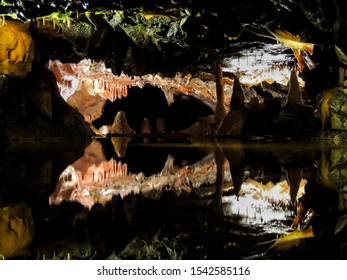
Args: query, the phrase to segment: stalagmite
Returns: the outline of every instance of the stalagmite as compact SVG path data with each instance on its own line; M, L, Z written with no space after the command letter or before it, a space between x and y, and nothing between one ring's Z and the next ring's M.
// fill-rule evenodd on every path
M228 113L228 109L226 105L225 104L225 97L224 86L221 61L215 63L214 68L215 77L216 81L216 89L217 101L215 113L215 122L217 128L221 123L227 114Z
M303 104L302 95L302 91L301 91L296 72L295 67L293 67L293 69L291 71L289 84L289 88L287 100L287 104L296 104L301 105Z
M230 110L222 122L217 131L217 135L224 136L232 136L241 135L244 123L247 113L247 109L245 106L244 101L245 99L243 90L237 77L235 76L234 83L233 93L230 105Z
M128 124L126 119L126 115L124 111L119 111L116 116L113 124L111 127L111 133L114 134L119 134L124 135L133 134L135 133L133 129L130 128Z

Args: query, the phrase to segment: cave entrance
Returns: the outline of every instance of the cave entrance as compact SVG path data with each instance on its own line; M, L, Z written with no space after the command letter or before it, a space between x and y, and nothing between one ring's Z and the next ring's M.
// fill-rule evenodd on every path
M99 128L104 125L112 125L117 112L124 111L129 125L137 134L156 134L161 132L174 133L186 129L200 119L198 118L213 114L212 109L196 98L191 96L174 94L174 103L169 106L164 93L160 88L147 84L143 88L135 87L129 88L127 97L113 101L107 100L103 108L102 116L91 123L97 128Z

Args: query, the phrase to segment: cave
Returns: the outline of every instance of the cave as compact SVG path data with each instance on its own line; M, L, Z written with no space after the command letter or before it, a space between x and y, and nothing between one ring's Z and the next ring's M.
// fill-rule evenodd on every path
M98 129L104 125L112 125L117 112L124 111L126 115L129 126L138 134L151 134L156 135L161 133L170 132L175 133L185 129L197 122L200 117L205 117L209 115L213 115L213 110L198 99L191 96L183 96L177 94L173 96L173 103L169 106L164 93L160 88L146 84L143 88L135 87L129 88L128 93L126 98L118 99L113 102L107 100L103 108L102 115L91 123Z
M0 190L0 259L307 259L347 259L346 223L347 207L346 145L347 141L347 20L345 2L336 0L265 0L205 1L158 0L150 2L118 0L96 1L92 0L78 1L51 0L47 1L6 0L0 2L0 175L2 179Z

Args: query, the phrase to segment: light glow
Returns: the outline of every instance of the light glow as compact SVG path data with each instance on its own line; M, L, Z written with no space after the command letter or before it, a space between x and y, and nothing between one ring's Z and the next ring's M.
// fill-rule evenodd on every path
M270 45L265 45L261 48L251 48L240 52L229 58L225 58L223 61L223 72L239 73L239 79L241 83L250 87L265 82L271 84L275 82L285 86L287 86L289 81L291 68L290 67L290 62L294 61L293 55L285 53L289 48L280 44L268 44ZM304 81L298 76L299 83L302 88L305 84Z
M238 198L236 195L226 196L223 197L223 214L227 216L231 216L239 218L242 223L263 225L275 221L284 221L293 215L293 212L289 208L291 202L290 193L290 187L287 181L279 182L275 184L270 183L266 185L261 185L260 183L249 180L242 185ZM306 180L301 180L298 196L301 196L304 192L304 188L306 184Z

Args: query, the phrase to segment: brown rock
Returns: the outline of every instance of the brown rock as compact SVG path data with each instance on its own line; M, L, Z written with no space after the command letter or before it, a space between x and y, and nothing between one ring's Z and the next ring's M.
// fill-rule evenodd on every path
M116 116L114 120L114 122L111 127L111 133L114 134L123 134L121 135L133 134L135 133L133 129L130 128L128 124L126 119L126 115L124 111L119 111Z

